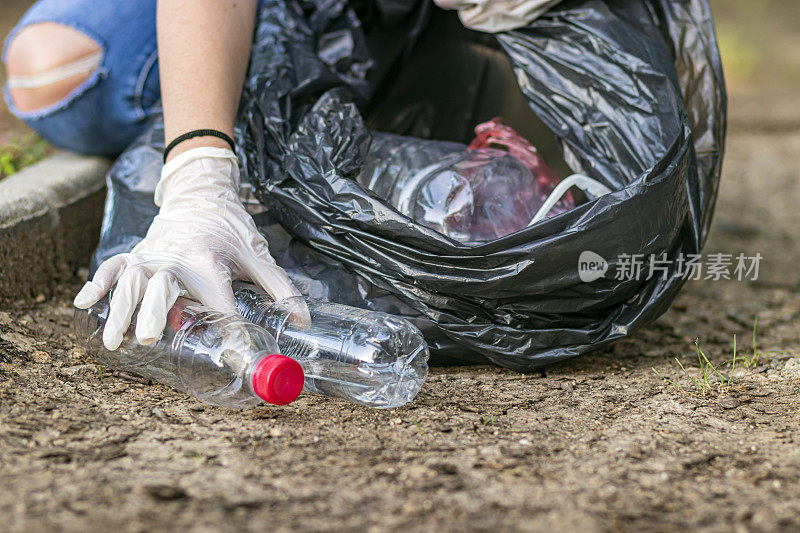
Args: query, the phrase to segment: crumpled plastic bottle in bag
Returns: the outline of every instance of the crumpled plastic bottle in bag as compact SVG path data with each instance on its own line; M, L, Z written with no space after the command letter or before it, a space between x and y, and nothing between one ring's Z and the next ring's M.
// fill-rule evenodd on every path
M528 227L560 180L545 163L533 145L498 118L475 127L477 137L467 146L453 142L425 140L384 133L375 133L366 162L357 179L360 184L388 202L400 212L419 223L461 242L477 242L498 239ZM570 193L566 193L546 214L552 216L573 208L575 204Z

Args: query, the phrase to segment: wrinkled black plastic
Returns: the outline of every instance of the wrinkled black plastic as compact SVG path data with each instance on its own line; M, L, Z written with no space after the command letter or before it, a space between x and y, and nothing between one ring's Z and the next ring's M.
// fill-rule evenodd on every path
M473 360L479 355L501 365L523 371L570 358L619 339L664 313L684 281L673 269L667 279L580 282L577 257L588 249L609 260L612 272L619 254L698 254L707 236L719 183L726 122L726 94L708 0L567 0L525 28L492 36L459 29L429 2L393 0L371 2L272 0L262 9L237 132L245 172L274 223L264 222L274 256L306 288L338 301L410 316L426 335L433 352ZM359 186L355 180L368 154L372 129L465 142L473 125L500 113L541 149L548 141L525 131L541 121L557 137L570 170L600 180L616 192L503 238L480 244L459 243L411 221ZM125 239L111 233L124 230L122 196L132 193L130 151L112 170L110 181L114 187L97 261ZM441 59L442 69L426 67L435 58ZM525 100L536 116L517 104Z

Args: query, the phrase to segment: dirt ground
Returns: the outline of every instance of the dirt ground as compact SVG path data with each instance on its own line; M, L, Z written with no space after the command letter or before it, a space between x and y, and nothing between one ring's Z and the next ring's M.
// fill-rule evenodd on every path
M200 531L383 530L461 531L618 531L699 529L709 531L796 531L800 526L800 273L797 267L800 221L800 113L796 88L800 82L800 4L794 1L719 0L716 5L731 94L731 123L724 178L712 236L705 252L763 254L760 277L756 282L690 282L666 316L612 348L533 376L487 367L436 368L417 400L401 410L376 411L305 395L292 405L233 412L208 406L162 386L95 366L77 346L71 331L70 299L80 284L76 281L51 300L16 303L0 312L0 530L137 531L188 529ZM753 326L757 315L756 342L762 358L723 387L714 376L706 396L689 378L700 376L693 340L697 339L714 364L731 358L735 334L740 356L752 354Z

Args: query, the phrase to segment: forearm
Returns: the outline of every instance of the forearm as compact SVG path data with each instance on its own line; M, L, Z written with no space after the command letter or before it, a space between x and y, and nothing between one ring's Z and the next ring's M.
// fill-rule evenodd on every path
M256 0L158 0L157 22L161 91L164 114L166 143L185 132L198 129L216 129L232 136L233 128L249 57L256 11ZM170 159L194 147L205 146L227 148L227 142L213 137L200 137L181 143L170 152Z
M238 160L230 151L203 148L228 148L225 141L210 136L194 138L176 145L170 153L171 162L163 167L154 199L160 210L143 239L128 253L122 253L104 262L75 298L75 305L83 309L91 307L115 286L103 335L103 342L110 351L119 348L139 305L139 319L135 332L140 344L152 344L160 338L169 314L181 294L224 313L238 313L230 281L238 279L254 281L276 300L299 295L288 276L270 256L267 242L242 204L235 187L239 177ZM256 11L256 0L159 0L157 18L162 100L164 109L165 136L168 143L183 133L199 129L215 129L232 136L235 117L248 62Z

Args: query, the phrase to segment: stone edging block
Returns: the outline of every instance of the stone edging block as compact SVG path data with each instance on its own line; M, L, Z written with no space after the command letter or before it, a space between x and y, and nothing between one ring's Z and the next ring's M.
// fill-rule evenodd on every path
M25 169L0 182L0 301L32 297L41 294L49 295L56 284L73 276L78 268L86 265L98 239L105 195L105 176L111 162L104 158L80 156L66 153L59 153Z

